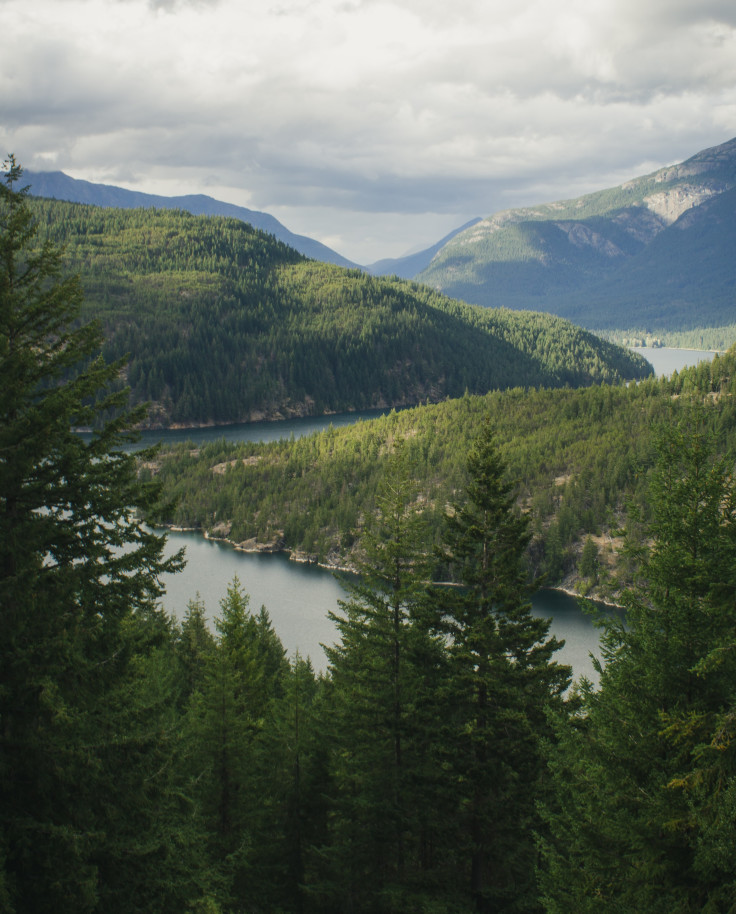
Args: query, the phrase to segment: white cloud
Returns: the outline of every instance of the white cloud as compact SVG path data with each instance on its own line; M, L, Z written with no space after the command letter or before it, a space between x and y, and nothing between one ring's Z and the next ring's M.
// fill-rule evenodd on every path
M731 0L647 0L458 0L450 6L438 0L278 0L274 3L245 4L240 0L4 0L0 50L0 143L30 167L56 167L76 176L162 193L203 192L274 213L294 231L341 242L340 252L365 262L435 241L457 222L501 208L591 190L680 159L736 135L736 7Z

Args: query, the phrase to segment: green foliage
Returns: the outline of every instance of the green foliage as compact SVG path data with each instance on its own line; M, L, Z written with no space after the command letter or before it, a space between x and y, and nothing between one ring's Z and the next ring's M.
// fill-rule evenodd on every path
M686 330L677 330L667 329L658 322L649 327L643 328L639 325L632 329L599 330L599 335L603 338L620 345L628 345L627 341L635 340L640 341L631 345L642 345L649 337L658 340L658 345L675 348L724 351L736 344L736 324L730 323L723 326L696 326ZM642 349L642 354L646 356L646 350Z
M736 431L733 400L736 354L732 352L666 379L625 386L598 386L577 390L516 390L460 399L404 411L292 441L258 444L210 443L198 450L184 445L165 455L156 471L168 498L177 502L173 511L156 515L160 521L212 531L216 520L231 523L229 538L236 543L255 538L262 542L276 541L315 560L343 562L359 559L360 537L365 518L371 515L393 440L403 438L415 471L427 521L427 551L431 551L441 526L445 507L466 484L465 455L485 416L492 416L502 458L520 484L519 501L531 516L533 536L528 552L532 568L554 583L575 571L585 535L605 532L613 536L620 525L626 499L642 500L654 456L650 438L651 426L692 398L708 398L719 417L717 432L719 449L733 444ZM602 547L600 560L603 565L612 555Z
M192 889L187 871L196 853L196 837L177 815L176 784L166 776L177 740L164 737L174 716L174 695L167 663L168 624L156 608L161 574L178 569L181 558L163 559L164 540L144 528L139 516L153 508L159 486L138 481L135 458L123 448L132 438L125 429L143 417L141 411L119 415L85 443L73 431L73 425L91 424L99 413L124 408L126 392L108 392L121 367L91 358L100 338L96 327L78 324L82 293L76 279L62 277L60 253L49 243L37 245L35 224L25 194L15 189L22 172L11 157L0 185L0 450L0 726L0 854L4 866L0 891L6 911L142 911L140 881L130 882L131 869L147 884L145 906L151 912L185 901Z
M418 535L423 519L404 441L396 441L378 497L377 510L365 539L365 554L359 582L349 584L351 599L341 604L341 614L332 614L342 640L326 651L330 664L330 744L331 808L321 885L314 890L323 911L405 911L425 909L422 900L437 898L437 871L449 872L439 855L426 851L446 828L439 826L435 773L438 721L443 717L437 698L443 667L443 642L430 632L422 605L429 572L427 557L419 549L425 537Z
M465 389L478 393L519 384L561 386L645 376L650 369L642 360L548 315L490 312L452 301L428 289L398 280L376 279L361 272L307 260L273 238L238 221L157 210L112 210L35 198L30 203L47 237L65 247L69 265L79 272L85 292L84 315L98 318L105 334L104 353L110 360L128 355L126 377L135 402L152 401L151 422L195 425L413 404L462 395Z
M561 644L548 635L549 621L532 616L523 557L530 538L529 519L516 510L513 490L493 438L490 423L486 423L469 453L467 497L449 513L443 558L460 588L440 588L434 594L441 627L447 635L449 671L447 705L449 721L443 747L445 767L454 783L464 861L460 865L467 881L467 892L478 911L508 910L536 911L534 831L543 763L539 746L548 729L545 713L560 704L571 670L552 659Z
M55 912L380 912L466 914L471 910L665 912L726 911L736 906L735 828L736 792L736 656L733 641L736 588L736 488L733 475L736 351L662 381L571 390L515 389L408 410L345 429L272 445L183 447L162 459L147 451L140 478L127 429L143 412L124 413L127 393L114 387L120 366L95 358L101 335L80 320L80 285L63 277L54 245L37 242L26 196L14 190L21 173L11 158L0 192L0 623L0 906L11 914ZM237 578L227 590L213 634L195 597L178 627L159 610L160 576L181 563L163 558L163 540L142 526L143 515L230 527L230 535L300 545L317 557L349 550L361 573L337 620L342 642L329 650L330 675L317 679L308 661L288 661L265 608L254 614ZM587 683L564 701L570 671L553 660L558 644L529 610L529 568L567 570L584 535L613 529L626 498L631 502L621 589L626 616L605 620L599 691ZM434 305L431 292L397 283L389 286L301 261L250 232L253 271L231 260L242 248L230 223L162 241L144 213L119 221L140 278L157 245L185 261L184 236L216 276L270 285L320 314L312 273L317 272L329 298L403 315L406 303ZM477 332L534 346L545 369L565 373L549 324L535 317L492 327L497 317L439 303L437 327L456 313ZM580 553L581 571L593 573L606 557L588 535ZM101 231L81 244L97 246L113 277L119 266ZM114 414L86 443L72 429ZM183 269L188 290L208 295L209 280ZM366 325L370 346L381 345L380 322ZM162 490L181 504L157 505ZM541 851L541 898L534 875ZM435 546L440 568L428 566Z
M599 566L598 548L591 536L587 536L585 539L580 559L579 568L580 573L584 578L593 579L597 577Z

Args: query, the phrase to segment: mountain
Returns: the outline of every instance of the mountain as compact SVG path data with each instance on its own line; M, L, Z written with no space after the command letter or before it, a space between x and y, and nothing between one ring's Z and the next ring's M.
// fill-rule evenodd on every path
M129 209L136 208L179 209L197 215L223 216L238 219L251 225L255 228L268 233L307 257L345 267L357 267L353 263L328 247L311 238L292 233L271 215L220 201L206 195L162 196L137 192L110 185L98 184L72 178L61 172L35 172L24 170L24 179L30 185L30 194L47 198L114 208Z
M389 258L380 260L364 268L373 275L396 276L406 279L412 279L429 265L436 254L458 234L470 228L480 221L480 218L475 218L456 229L432 246L421 251L398 258Z
M502 388L576 386L648 376L652 367L641 358L552 315L481 308L448 299L429 288L395 278L390 280L304 258L297 251L243 222L219 217L194 216L182 210L105 208L30 197L42 236L64 247L70 271L79 273L85 293L84 317L98 319L105 336L104 354L111 359L129 356L125 377L135 400L153 403L152 421L161 425L211 424L382 407L399 407Z
M565 201L500 212L459 233L440 249L429 265L414 278L451 296L482 305L540 310L557 314L591 329L619 329L684 330L733 324L736 314L736 138L703 151L684 162L606 190Z

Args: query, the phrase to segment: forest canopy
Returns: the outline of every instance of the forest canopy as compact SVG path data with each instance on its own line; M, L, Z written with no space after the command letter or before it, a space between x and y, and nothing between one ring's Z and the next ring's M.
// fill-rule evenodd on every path
M39 236L64 246L68 269L79 273L84 292L83 318L100 320L105 340L103 352L108 360L128 357L124 379L132 391L133 402L150 402L149 424L199 425L409 405L521 385L559 387L645 377L652 369L643 359L551 315L482 308L454 301L426 287L396 279L377 279L365 273L308 260L268 235L232 218L198 217L176 210L119 210L32 198L27 203L39 223Z
M100 330L80 320L81 289L52 244L35 245L36 231L11 158L0 191L0 616L0 906L11 914L288 914L536 914L730 911L735 905L736 715L736 534L733 380L736 351L660 382L554 390L520 389L448 401L272 447L182 449L168 459L129 450L142 409L121 414L84 438L74 428L123 407L127 394L112 384L122 365L96 358ZM260 494L255 522L295 510L353 533L334 507L357 511L359 575L335 617L340 636L323 677L298 655L290 662L264 608L253 609L237 578L228 585L213 632L199 598L191 599L180 621L161 610L161 577L181 564L141 519L180 509L156 506L162 490L174 495L187 474L204 496L199 504L188 482L180 491L185 510L204 511L203 527L214 520L212 479L222 483L218 517L227 517L251 488ZM570 669L554 659L560 645L530 607L529 596L539 581L524 561L540 530L558 528L569 499L594 520L632 495L623 533L621 600L626 615L602 619L604 659L598 690L585 680L569 691ZM597 568L586 539L584 568Z

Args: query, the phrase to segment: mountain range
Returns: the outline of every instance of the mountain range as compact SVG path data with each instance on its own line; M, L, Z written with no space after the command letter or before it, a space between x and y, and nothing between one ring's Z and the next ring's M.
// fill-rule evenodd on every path
M471 220L425 250L400 258L383 260L361 268L374 275L393 275L427 284L450 297L479 305L553 313L592 330L642 330L653 333L729 326L736 322L736 138L705 150L684 161L605 190L567 200L514 209ZM34 195L119 208L175 208L198 214L232 216L267 232L309 258L348 267L357 266L316 240L292 233L271 216L200 195L161 197L73 179L60 172L25 172Z
M79 275L84 291L83 317L97 320L104 335L104 354L109 360L128 359L124 377L134 400L152 403L152 423L194 425L404 406L507 387L572 387L648 376L652 367L641 358L559 318L545 314L484 308L449 299L426 286L315 261L240 220L215 216L195 216L179 209L116 209L31 197L28 204L36 216L41 237L64 249L67 269Z
M177 209L197 215L223 216L237 219L273 236L309 258L346 267L358 266L325 245L309 237L293 233L274 217L268 214L218 200L206 195L162 196L133 191L112 185L100 184L72 178L61 171L39 172L23 169L24 184L28 183L31 195L59 200L120 209Z

